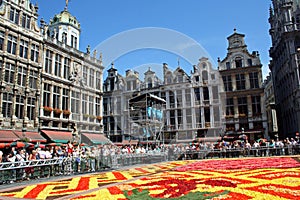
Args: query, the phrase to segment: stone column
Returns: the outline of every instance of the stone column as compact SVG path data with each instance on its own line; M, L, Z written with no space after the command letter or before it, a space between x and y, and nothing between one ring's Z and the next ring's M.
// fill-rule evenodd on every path
M252 117L253 115L252 104L252 100L251 95L247 95L247 103L248 115L246 112L247 116Z
M5 73L6 59L7 58L3 57L1 69L0 74L1 72L1 74L0 78L1 76L0 85L1 83L0 88L0 118L3 118L2 108L3 98L3 92L5 89L5 85L4 81ZM1 123L0 125L1 127Z

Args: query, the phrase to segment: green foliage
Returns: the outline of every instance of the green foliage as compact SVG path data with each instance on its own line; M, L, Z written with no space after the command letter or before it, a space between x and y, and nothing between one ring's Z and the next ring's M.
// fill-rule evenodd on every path
M176 198L166 198L169 200L206 200L211 199L215 197L226 195L230 192L228 191L224 191L220 193L204 192L191 192L186 195ZM148 190L142 190L140 193L138 189L134 189L133 191L132 189L132 194L130 195L129 196L128 191L124 191L124 193L125 197L129 200L160 200L164 198L157 198L151 197Z

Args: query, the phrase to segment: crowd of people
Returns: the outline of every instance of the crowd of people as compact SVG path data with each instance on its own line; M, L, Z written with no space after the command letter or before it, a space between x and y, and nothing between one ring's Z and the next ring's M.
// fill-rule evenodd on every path
M216 157L225 157L256 156L270 156L291 155L300 153L300 142L299 138L287 138L283 140L271 140L261 139L251 142L244 140L211 142L197 142L186 144L143 144L118 146L110 144L89 147L68 142L66 145L49 146L45 145L45 149L40 147L31 149L27 148L8 147L4 149L0 150L0 163L18 163L19 165L33 161L49 159L54 159L59 160L58 164L53 166L37 167L32 167L24 164L24 168L20 168L16 170L11 170L15 177L19 177L19 179L26 180L33 178L38 178L42 175L45 176L89 172L93 172L109 168L114 168L121 165L129 164L143 163L146 156L153 156L157 154L163 154L165 160L192 159L200 159ZM139 162L129 162L125 159L135 159L140 155L146 155L140 157ZM46 168L50 173L41 173L41 171L46 171ZM0 175L4 173L3 168ZM40 173L35 173L37 169Z

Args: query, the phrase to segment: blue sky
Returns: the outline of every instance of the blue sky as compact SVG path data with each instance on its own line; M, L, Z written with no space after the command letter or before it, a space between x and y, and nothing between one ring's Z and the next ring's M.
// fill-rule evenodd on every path
M268 16L271 0L218 0L214 1L198 0L113 0L106 1L92 0L70 0L68 10L78 19L81 24L82 31L81 33L80 48L83 52L89 44L92 49L116 35L129 30L146 27L157 27L175 31L183 34L199 43L207 52L216 68L218 56L222 59L226 57L228 44L226 38L233 33L233 29L236 28L238 32L246 35L245 39L249 51L259 51L264 73L268 72L269 57L268 53L271 43L269 32ZM126 69L137 69L151 67L156 65L160 65L165 62L169 64L170 68L176 69L179 55L159 49L151 49L150 48L130 52L113 61L116 67L122 75ZM50 18L64 9L65 4L65 0L32 0L32 3L38 3L40 19L42 16L45 21L49 22ZM184 58L180 58L180 65L188 74L192 68L191 64L198 64L189 62ZM106 67L111 63L104 63ZM111 50L116 49L119 47L115 47ZM103 55L104 58L109 56Z

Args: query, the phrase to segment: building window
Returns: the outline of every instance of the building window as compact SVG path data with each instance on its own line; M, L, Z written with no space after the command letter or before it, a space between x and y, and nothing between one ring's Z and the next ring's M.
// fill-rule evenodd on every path
M37 89L37 84L38 72L34 70L30 70L29 77L29 87L33 89Z
M201 128L201 121L202 123L201 116L201 108L195 108L195 113L196 117L195 115L196 121L196 128Z
M195 102L196 105L200 105L200 99L201 97L200 88L194 88Z
M60 88L57 86L53 86L53 108L60 108Z
M61 77L62 62L62 56L58 54L56 54L55 58L55 62L54 75L57 75L55 76Z
M99 97L96 97L95 110L96 108L95 112L96 116L101 116L101 101Z
M69 110L69 91L70 90L63 88L62 99L62 109L65 110Z
M51 74L52 72L52 60L53 52L47 49L46 51L45 62L45 72Z
M64 61L64 74L63 75L65 79L69 79L70 71L70 59L69 58L65 58Z
M209 95L210 97L209 92L209 88L207 87L203 87L203 95L204 101L209 101Z
M175 110L170 110L170 125L173 127L175 127L176 122L175 124L176 121L175 120Z
M168 75L167 78L167 84L171 84L172 82L172 75Z
M73 35L71 35L71 47L76 48L77 48L77 37L76 37Z
M104 115L108 115L108 98L103 98L103 113Z
M77 114L79 114L80 113L79 108L80 110L80 93L75 91L72 91L71 102L71 112Z
M247 99L246 97L241 97L239 98L238 99L238 107L239 115L244 115L246 116L248 112Z
M242 58L241 57L237 57L235 60L235 62L236 68L240 68L243 67Z
M39 46L35 44L32 44L31 47L31 61L38 62L39 54Z
M219 122L220 120L220 113L219 106L213 106L213 109L214 121L216 124L215 125L216 127L219 126L216 122Z
M28 42L22 39L21 39L20 43L19 56L26 59L28 58Z
M88 75L88 70L87 66L83 66L83 79L84 83L87 83Z
M182 107L183 106L182 99L182 90L177 90L176 93L177 107Z
M152 83L152 79L150 78L148 78L147 83L147 85L148 83L147 88L152 88L153 87Z
M215 74L211 74L211 80L215 80Z
M204 83L207 83L208 79L208 72L206 70L202 72L202 79Z
M184 75L180 74L177 76L177 81L178 83L182 83L183 81L183 76Z
M98 70L96 73L96 89L99 90L101 89L101 74Z
M14 22L15 24L19 24L19 11L17 10L13 7L11 7L10 12L10 21Z
M12 83L12 84L14 83L15 67L13 64L7 63L6 66L5 70L5 74L4 81L8 83Z
M252 66L252 59L248 59L247 62L248 62L248 66Z
M4 41L5 35L3 31L0 31L0 50L4 51L3 50L4 46Z
M22 27L25 28L30 29L30 24L31 20L30 16L26 15L28 14L23 14L22 19Z
M256 88L260 88L259 87L258 72L251 72L253 73L249 73L250 84L250 88L252 89Z
M231 69L231 67L230 62L226 62L226 68L227 70Z
M210 107L205 107L204 109L204 113L205 121L206 123L211 121L210 116Z
M4 117L11 117L12 115L12 103L13 95L9 93L3 93L2 109L3 118Z
M237 90L243 90L247 87L245 87L246 83L245 76L244 74L236 74L236 84Z
M171 91L169 91L169 98L170 108L175 108L175 97L173 92Z
M35 109L36 105L35 107L36 98L32 97L27 97L27 116L29 120L34 120L35 114Z
M46 107L50 107L50 103L51 89L51 85L47 83L44 84L43 97L43 106Z
M259 96L253 96L251 97L252 101L252 111L253 115L260 115L261 113L261 102L260 104L261 100L261 97Z
M117 97L116 100L116 111L117 113L115 114L122 114L121 101L121 97Z
M219 98L219 91L218 86L212 86L213 99L216 100L220 99Z
M133 80L132 83L133 90L136 90L137 86L137 80Z
M88 114L88 109L87 111L88 106L87 108L88 104L87 103L88 99L88 95L86 94L82 94L82 113L84 114Z
M21 86L25 87L26 85L27 69L25 67L19 66L18 69L18 76L17 83L20 87Z
M233 118L234 112L234 102L233 98L227 98L226 101L226 116L232 116Z
M127 91L130 91L131 89L131 81L127 81Z
M185 104L187 107L191 106L191 93L190 89L185 89Z
M65 44L67 44L67 33L65 32L63 32L62 37L62 42Z
M24 117L24 96L18 95L17 94L16 99L15 116L20 119L23 119Z
M95 116L94 115L94 97L92 96L88 96L88 102L89 106L88 104L89 111L88 114L91 115ZM94 121L94 119L92 118L90 118L90 121Z
M192 128L192 123L193 125L192 120L192 109L186 109L186 120L187 128Z
M16 55L17 39L17 37L10 35L8 35L7 50L8 53Z
M231 75L227 75L229 76L224 76L222 77L224 86L224 90L227 91L232 91L233 87L232 89L232 82Z
M94 88L95 78L95 70L94 69L90 69L89 85L89 86L93 88Z

